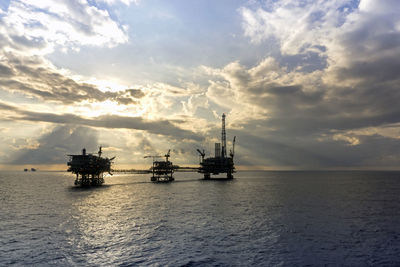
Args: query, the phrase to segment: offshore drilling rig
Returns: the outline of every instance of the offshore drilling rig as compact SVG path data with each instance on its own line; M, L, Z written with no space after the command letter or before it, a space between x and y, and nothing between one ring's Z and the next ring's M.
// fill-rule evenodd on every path
M67 155L71 158L66 165L70 166L68 170L76 175L75 185L82 186L95 186L100 185L104 183L103 172L108 172L111 176L111 168L112 160L116 157L110 158L101 158L103 148L99 147L98 156L91 154L87 154L84 147L81 155Z
M151 181L154 182L169 182L174 181L174 179L173 175L174 171L177 166L174 166L172 162L170 161L169 160L170 154L170 150L168 150L167 154L164 155L165 159L165 161L156 161L156 158L160 158L163 156L158 155L150 156L146 156L143 158L153 158L152 173Z
M231 151L228 157L226 150L226 138L225 123L225 119L226 115L224 113L222 116L222 124L221 143L215 143L215 157L204 158L205 156L205 152L197 149L201 157L200 166L198 172L204 174L204 179L207 180L211 179L211 174L216 175L222 173L226 173L227 175L226 179L233 179L233 173L235 173L235 169L233 160L236 137L234 137ZM222 142L222 147L220 146Z

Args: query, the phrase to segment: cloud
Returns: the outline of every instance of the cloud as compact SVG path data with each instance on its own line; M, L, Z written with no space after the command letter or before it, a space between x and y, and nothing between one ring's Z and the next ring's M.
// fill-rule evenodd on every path
M378 7L374 1L361 1L359 5L345 1L325 1L321 2L309 1L298 2L290 1L276 1L267 9L258 6L254 11L247 7L241 9L244 33L253 43L270 42L278 42L282 54L278 57L268 56L257 64L247 67L236 61L218 69L208 69L209 73L216 76L210 83L206 94L211 101L229 110L228 117L234 126L234 133L240 137L238 159L246 164L260 165L267 164L274 166L294 166L298 168L330 168L356 166L387 166L400 163L395 157L400 140L398 136L388 136L386 128L389 126L398 128L400 120L400 110L396 104L400 98L400 78L397 71L400 66L398 39L400 41L400 9L391 7L394 3L388 0L380 2ZM325 61L304 72L305 61L301 60L304 55L314 54ZM296 62L287 65L284 59L291 58Z
M145 96L145 95L142 90L138 89L126 89L125 91L131 95L132 97L137 98L141 98Z
M316 51L321 45L323 46L328 41L335 29L348 14L348 12L340 12L339 10L344 8L349 1L345 0L331 1L297 1L283 0L268 4L268 10L259 7L254 10L245 7L240 10L243 20L243 27L245 35L249 37L253 43L260 43L266 40L274 40L279 43L281 51L286 54L297 54L306 51Z
M239 10L243 20L242 26L245 34L253 43L276 42L284 55L300 55L312 52L315 56L326 57L329 67L346 66L354 62L374 60L376 56L392 56L399 53L398 39L399 35L400 10L394 0L383 0L378 2L369 0L353 1L344 0L334 1L300 1L282 0L267 3L267 9L259 6L255 8L244 7Z
M0 75L0 87L4 90L15 92L19 92L25 95L41 99L45 101L53 101L65 104L79 103L83 101L96 102L102 102L108 100L114 101L124 105L137 104L137 99L145 95L140 89L129 89L115 92L107 91L104 92L94 85L86 83L78 82L62 74L47 62L39 57L16 57L10 54L6 54L3 58L3 64L0 65L1 74Z
M68 154L80 153L81 149L85 148L89 151L97 151L98 143L98 133L94 130L88 127L58 126L51 133L45 134L38 139L38 144L36 148L19 150L16 157L11 163L20 165L27 164L57 164L66 163Z
M9 67L5 65L1 64L0 65L0 77L8 77L13 75L14 74L13 70Z
M155 121L145 120L140 117L134 117L111 115L107 115L91 118L85 118L72 114L59 114L34 112L20 109L14 106L9 105L5 103L0 103L0 109L11 111L15 113L9 115L4 119L16 121L49 122L51 123L77 125L116 129L126 129L139 130L158 135L164 135L174 139L183 140L181 139L194 140L203 140L203 137L191 131L179 128L169 121L165 120L159 120ZM182 121L178 121L175 123L182 123Z
M79 49L79 45L105 46L112 47L122 43L126 43L128 39L126 32L127 28L123 25L119 25L116 21L112 20L108 12L97 7L84 0L78 1L64 0L60 1L38 0L29 1L21 0L12 0L8 8L7 15L2 18L3 22L2 32L8 36L9 43L7 48L19 53L23 51L26 53L30 51L35 54L45 54L51 52L57 47Z
M127 27L119 23L115 14L111 17L107 10L101 9L109 5L139 3L135 1L105 1L106 5L100 1L72 1L68 0L58 1L24 1L14 0L10 5L6 12L2 13L0 29L0 87L3 100L14 101L13 106L1 101L0 106L5 124L16 123L21 121L46 122L56 125L62 125L52 134L58 136L59 142L67 139L65 133L78 127L91 128L139 130L150 140L148 135L172 142L201 142L205 138L191 130L189 126L185 126L183 119L168 119L166 110L180 104L183 98L190 97L190 89L156 82L145 89L141 86L127 86L125 90L120 86L103 86L98 83L82 82L91 79L74 75L71 71L57 68L45 57L56 49L66 53L72 52L69 49L78 50L83 46L113 47L128 42ZM45 145L49 136L38 138L21 135L21 143L12 150L24 150L17 160L21 162L29 162L29 157L37 158L46 153L50 156L43 157L47 163L55 163L49 158L58 158L49 152L50 146ZM137 114L136 116L121 116L122 113ZM156 114L155 119L150 120L143 117L151 117ZM35 150L33 144L40 146ZM156 119L163 116L167 119ZM44 107L48 112L43 112ZM56 141L51 144L56 146ZM37 112L31 110L43 110Z
M295 71L289 72L282 68L277 67L271 68L271 64L275 65L271 59L266 59L270 64L263 62L256 66L249 69L237 63L233 63L219 70L215 70L215 74L225 79L221 82L211 82L207 94L214 102L230 108L232 113L242 121L260 119L264 119L266 125L272 128L297 134L309 134L332 130L348 130L371 126L382 126L386 124L398 122L400 111L395 104L388 107L388 103L393 103L400 98L397 79L391 81L387 76L384 83L380 84L376 82L368 84L370 75L366 74L362 81L355 87L339 87L323 81L324 72L300 73ZM352 75L350 70L346 75ZM261 71L264 67L267 71Z
M262 136L248 131L242 131L238 132L234 131L235 134L239 136L236 158L236 163L251 166L271 166L281 168L290 167L288 168L304 169L365 168L369 169L390 168L396 167L400 164L400 160L397 155L397 151L400 146L400 142L398 138L385 137L381 135L354 135L349 139L327 136L325 140L317 142L314 136L294 135L289 135L283 136L282 133L274 133L267 130ZM251 121L246 127L255 127ZM354 141L358 140L358 144Z
M193 116L195 116L199 108L209 109L209 106L208 100L204 92L199 94L195 94L191 95L187 101L182 101L183 109L184 113Z
M183 161L188 160L191 149L202 142L214 142L220 137L220 113L227 112L228 136L238 135L237 164L281 166L291 166L297 168L333 168L357 166L395 166L400 163L396 156L399 145L400 111L398 104L400 97L400 79L398 72L400 65L400 10L395 0L372 1L368 0L354 1L345 0L329 1L265 1L260 4L249 4L239 9L244 37L241 41L249 43L246 52L256 48L258 55L263 47L271 48L254 62L242 62L233 56L217 67L202 66L191 70L176 66L170 79L176 81L166 84L155 81L145 86L129 85L125 87L115 87L86 82L65 70L56 69L44 56L58 46L66 51L92 45L110 47L127 42L127 28L99 7L131 3L133 1L99 0L95 1L62 1L56 3L49 1L14 1L2 19L4 23L0 28L1 61L0 66L0 88L9 95L5 102L13 96L40 99L42 106L48 106L48 112L33 112L33 105L18 106L0 102L4 120L43 122L72 126L102 128L101 137L113 143L118 135L104 134L106 130L140 133L129 146L129 153L123 145L129 138L118 140L118 146L127 161L132 150L149 153L155 148L163 150L170 146L177 151L177 158ZM56 112L49 110L55 103L60 104ZM161 135L155 141L154 135Z
M130 91L121 90L116 91L111 88L100 90L98 86L73 79L72 74L67 71L58 69L42 56L51 52L56 48L66 48L79 49L82 45L105 46L111 47L128 41L125 26L119 24L111 18L106 10L102 10L86 1L72 1L68 0L60 1L31 1L15 0L10 2L7 12L1 19L0 30L0 57L2 62L0 66L0 88L11 93L17 92L21 95L36 99L61 103L67 105L83 102L103 102L109 100L114 101L122 105L138 104L139 90L134 97Z

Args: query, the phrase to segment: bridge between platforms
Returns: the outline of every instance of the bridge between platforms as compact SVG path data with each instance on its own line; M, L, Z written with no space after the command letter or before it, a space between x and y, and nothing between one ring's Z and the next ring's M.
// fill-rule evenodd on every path
M153 169L146 169L142 170L138 169L113 169L112 171L116 173L120 173L137 174L146 174L154 172L151 170ZM198 167L194 167L174 166L174 172L198 172L199 170L199 168Z

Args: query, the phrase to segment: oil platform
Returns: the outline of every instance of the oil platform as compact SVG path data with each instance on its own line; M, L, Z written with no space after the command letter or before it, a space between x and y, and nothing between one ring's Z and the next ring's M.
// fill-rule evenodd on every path
M156 158L160 158L164 156L157 155L153 156L146 156L143 158L153 158L153 164L151 168L152 173L151 180L153 182L169 182L174 181L173 173L177 166L174 166L172 162L170 161L169 160L170 154L170 150L168 150L167 154L164 155L165 159L165 161L157 161Z
M68 155L70 158L67 164L69 166L68 170L76 175L75 185L80 186L95 186L100 185L104 183L103 172L108 172L111 176L111 168L112 160L116 157L110 158L101 158L103 148L99 147L98 155L88 154L87 155L85 147L82 151L82 154L78 155Z
M233 173L235 173L235 169L233 160L236 136L234 137L232 147L232 151L231 149L228 157L226 150L226 142L225 119L226 115L224 113L222 116L222 124L221 143L215 143L215 157L205 158L205 154L204 150L197 149L201 157L200 163L200 167L197 172L204 174L204 179L207 180L211 179L211 174L216 175L223 173L227 173L226 179L233 179Z

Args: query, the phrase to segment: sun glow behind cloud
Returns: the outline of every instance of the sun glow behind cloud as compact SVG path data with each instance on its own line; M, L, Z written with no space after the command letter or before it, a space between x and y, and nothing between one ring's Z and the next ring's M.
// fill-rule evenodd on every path
M43 151L52 154L51 145L67 154L81 150L77 147L59 147L57 142L82 140L103 145L106 151L117 151L122 164L144 164L136 155L174 149L175 157L184 163L197 162L195 148L211 146L220 137L220 114L227 113L228 135L238 135L238 163L244 165L264 165L288 168L392 167L400 164L395 156L399 147L399 78L398 74L400 47L397 41L400 35L400 9L396 0L373 1L367 0L307 1L223 2L205 1L179 4L159 1L150 5L147 1L111 0L85 1L31 1L13 0L1 14L0 33L0 105L3 117L0 127L0 149L7 152L0 155L0 163L29 163L29 156L39 157ZM18 132L18 138L12 141L9 132ZM55 164L62 162L61 154L53 153L60 162L49 161ZM169 14L160 17L153 14Z

